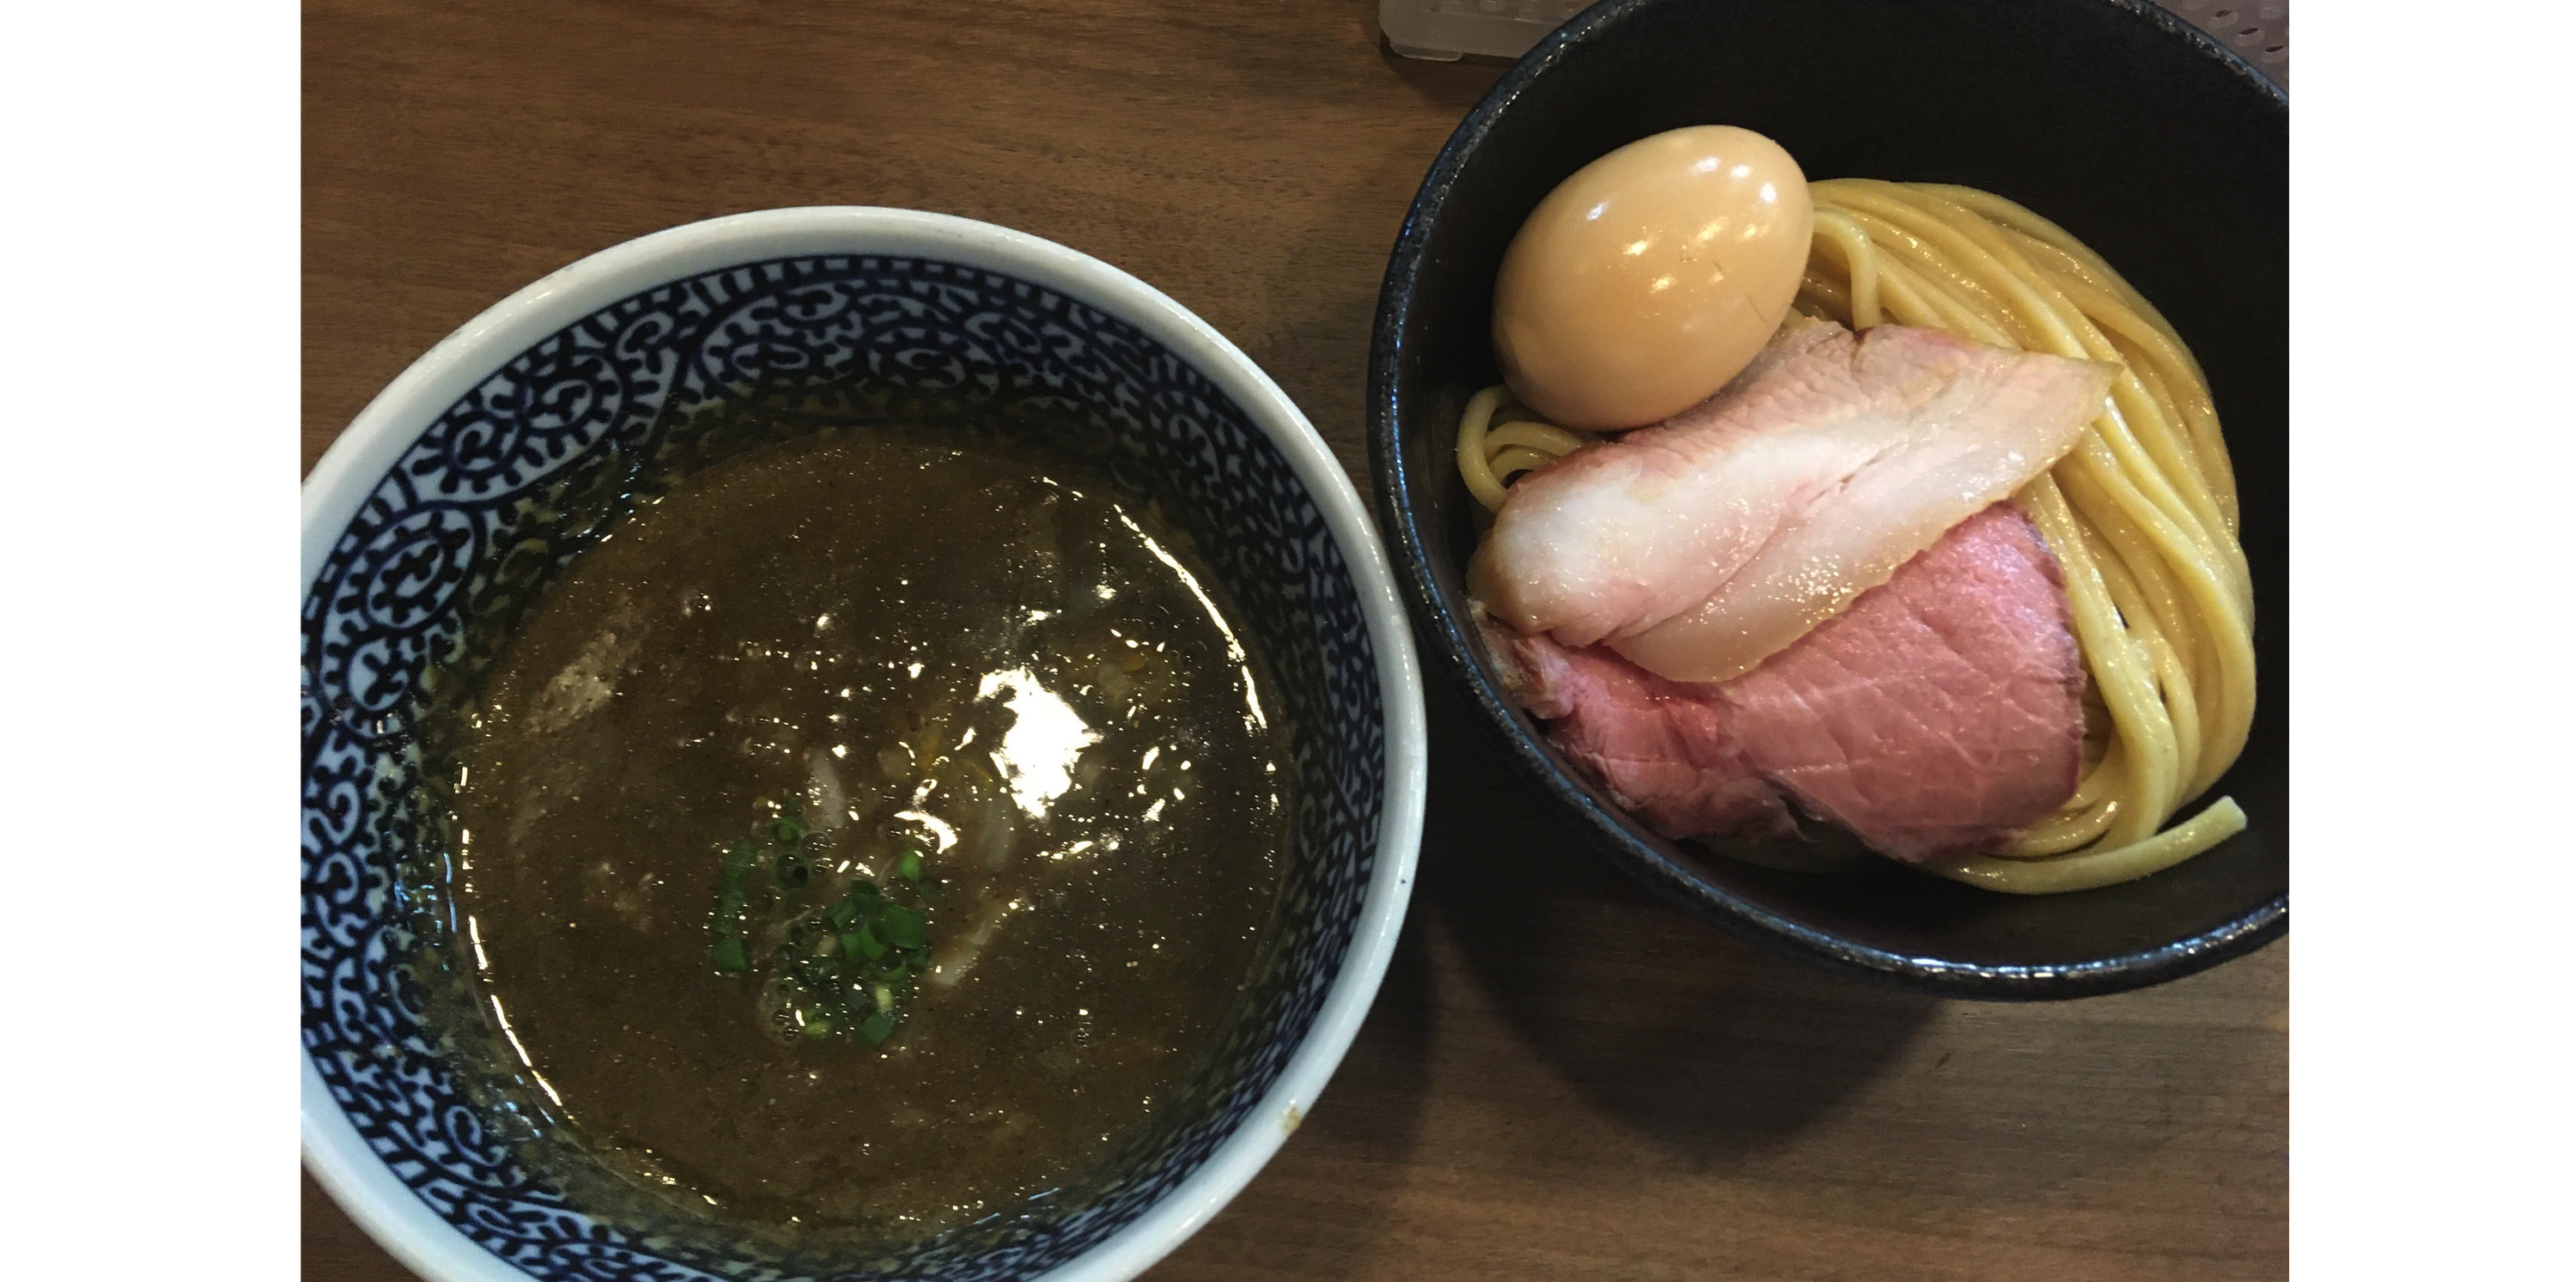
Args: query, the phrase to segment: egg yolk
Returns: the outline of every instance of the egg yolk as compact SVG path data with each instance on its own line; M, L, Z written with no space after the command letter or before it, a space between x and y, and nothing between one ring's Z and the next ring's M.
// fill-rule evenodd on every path
M1578 170L1542 200L1510 242L1497 280L1493 322L1495 347L1509 388L1528 406L1567 428L1618 430L1662 421L1716 392L1759 352L1786 315L1808 261L1813 214L1805 176L1789 154L1766 136L1733 126L1698 126L1657 134L1616 149Z

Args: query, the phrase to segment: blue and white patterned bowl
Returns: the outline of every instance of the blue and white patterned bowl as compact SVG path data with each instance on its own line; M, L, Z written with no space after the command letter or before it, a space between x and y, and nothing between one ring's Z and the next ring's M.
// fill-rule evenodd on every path
M517 293L442 342L368 405L305 482L303 521L303 1140L306 1165L362 1226L429 1279L657 1280L781 1274L596 1220L532 1174L469 1102L428 1034L401 962L412 945L393 871L406 852L416 768L409 735L422 668L458 645L467 616L541 585L585 543L561 512L614 470L651 457L696 409L789 386L868 413L968 412L1038 402L1107 438L1111 471L1169 497L1272 658L1292 724L1300 803L1277 952L1201 1090L1171 1103L1144 1149L1097 1193L1009 1240L945 1238L888 1257L835 1265L831 1278L1113 1280L1139 1273L1211 1217L1277 1149L1341 1059L1381 980L1408 897L1422 814L1425 746L1419 677L1402 604L1354 489L1310 424L1258 367L1201 320L1131 276L1066 248L985 224L904 210L819 207L748 214L677 228L596 254Z

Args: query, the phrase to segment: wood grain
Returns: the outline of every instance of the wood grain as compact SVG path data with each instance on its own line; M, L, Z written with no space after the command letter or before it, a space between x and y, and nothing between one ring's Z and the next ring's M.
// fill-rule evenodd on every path
M2145 994L2016 1008L1935 1001L1866 987L1743 946L1648 900L1527 799L1463 710L1435 689L1431 806L1416 908L1384 990L1347 1062L1304 1126L1239 1199L1151 1275L1155 1279L2237 1279L2287 1272L2286 944ZM1367 1L1059 0L789 6L656 0L409 4L324 0L305 10L305 464L409 361L496 299L579 256L665 226L727 212L816 202L903 205L990 219L1071 245L1137 273L1210 321L1270 371L1366 484L1361 418L1367 331L1386 254L1422 169L1501 64L1414 64L1383 52ZM304 1275L319 1282L390 1282L408 1277L305 1180Z

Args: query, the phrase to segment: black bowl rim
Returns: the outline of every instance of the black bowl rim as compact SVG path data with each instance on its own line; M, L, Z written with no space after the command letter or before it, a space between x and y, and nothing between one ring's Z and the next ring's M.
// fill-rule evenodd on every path
M2146 987L2211 968L2287 934L2287 890L2228 922L2184 939L2084 962L2031 965L1982 965L1880 949L1800 924L1727 890L1655 850L1540 752L1505 695L1477 658L1469 631L1437 591L1399 456L1396 395L1400 338L1406 328L1430 230L1460 169L1528 86L1574 48L1612 31L1632 13L1668 0L1602 0L1567 22L1523 56L1462 120L1429 167L1399 231L1382 284L1372 335L1368 393L1368 440L1375 504L1416 623L1450 672L1462 680L1484 725L1524 772L1581 819L1593 849L1641 880L1655 893L1738 937L1878 983L1943 996L1991 1000L2068 999ZM2218 40L2149 0L2098 0L2105 7L2141 20L2249 82L2287 113L2287 92Z

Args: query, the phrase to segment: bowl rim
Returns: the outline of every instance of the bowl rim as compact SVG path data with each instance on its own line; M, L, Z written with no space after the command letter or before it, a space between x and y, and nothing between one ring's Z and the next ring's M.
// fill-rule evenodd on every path
M1574 814L1593 851L1635 876L1661 897L1738 937L1875 983L1944 996L1988 1000L2074 999L2145 987L2209 968L2285 935L2288 919L2287 889L2229 921L2182 939L2082 962L2000 965L1968 963L1867 946L1789 919L1717 884L1652 848L1627 818L1606 807L1536 747L1514 706L1482 664L1467 622L1444 601L1432 572L1397 438L1399 364L1430 232L1459 173L1486 141L1496 121L1530 85L1573 50L1600 38L1635 12L1672 0L1601 0L1552 32L1515 63L1462 119L1427 170L1391 250L1374 319L1367 388L1368 439L1374 502L1410 603L1442 667L1462 684L1482 726L1527 776ZM2095 0L2099 7L2150 26L2248 81L2286 113L2287 91L2223 43L2150 0Z
M1048 1282L1123 1282L1155 1263L1207 1222L1249 1182L1306 1114L1345 1054L1382 983L1411 894L1425 802L1427 748L1421 677L1409 622L1388 561L1350 477L1294 402L1240 349L1179 303L1110 263L1026 233L952 215L869 206L809 206L735 214L667 229L591 254L513 293L440 340L370 401L319 460L302 486L302 584L309 589L341 533L389 467L441 414L508 360L586 315L657 286L723 268L781 258L823 255L909 257L960 264L1040 285L1134 325L1221 388L1280 451L1321 514L1352 579L1375 655L1385 735L1385 787L1370 879L1341 967L1307 1032L1271 1086L1193 1172L1111 1236L1044 1276ZM512 1282L528 1276L441 1218L366 1146L300 1046L302 1162L340 1206L390 1254L431 1282Z

